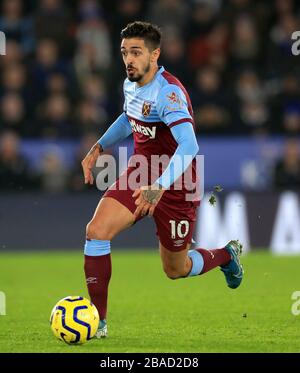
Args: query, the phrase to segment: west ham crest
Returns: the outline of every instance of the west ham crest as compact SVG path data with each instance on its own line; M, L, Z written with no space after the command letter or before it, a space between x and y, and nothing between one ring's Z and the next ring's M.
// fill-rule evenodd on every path
M150 102L146 102L146 100L143 104L142 111L143 116L145 117L149 116L149 115L151 111L151 104Z

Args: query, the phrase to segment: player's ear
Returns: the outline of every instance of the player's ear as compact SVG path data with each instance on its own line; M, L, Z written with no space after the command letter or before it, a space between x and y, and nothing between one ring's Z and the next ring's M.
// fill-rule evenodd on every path
M160 48L157 48L153 50L151 54L151 62L157 62L158 59L160 55Z

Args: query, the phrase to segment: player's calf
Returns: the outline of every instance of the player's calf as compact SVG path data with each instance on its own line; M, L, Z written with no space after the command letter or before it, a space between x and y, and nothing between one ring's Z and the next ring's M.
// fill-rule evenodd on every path
M176 252L168 250L160 243L160 248L161 256L165 273L171 279L176 279L186 277L191 277L201 275L217 267L221 267L221 269L225 275L227 283L230 288L237 288L241 283L243 276L243 269L239 260L242 248L242 245L237 241L230 241L225 248L208 250L200 248L192 250L188 250L190 246L189 244L183 251Z
M110 241L87 240L85 247L84 268L87 286L91 301L96 306L101 320L106 318L107 309L108 287L110 281L112 270L110 247Z
M88 291L92 302L97 308L101 321L106 320L107 310L108 288L112 271L110 242L113 237L128 226L133 223L133 214L124 206L113 198L104 198L100 201L93 218L87 225L87 237L84 250L85 258L85 262L84 267ZM97 334L102 337L107 335L107 326L100 323Z

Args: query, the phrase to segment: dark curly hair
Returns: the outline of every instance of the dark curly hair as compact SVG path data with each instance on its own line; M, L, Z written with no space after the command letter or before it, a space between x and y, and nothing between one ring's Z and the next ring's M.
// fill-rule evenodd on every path
M128 24L121 32L121 39L134 38L139 38L143 39L149 50L153 50L160 47L161 38L162 34L158 26L147 22L137 21Z

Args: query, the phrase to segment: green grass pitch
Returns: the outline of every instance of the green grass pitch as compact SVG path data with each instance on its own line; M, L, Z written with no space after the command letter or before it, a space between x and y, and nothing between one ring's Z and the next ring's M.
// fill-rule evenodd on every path
M291 313L292 301L291 296L294 291L300 291L299 273L300 257L275 257L267 253L251 253L242 258L246 274L241 287L235 291L227 288L223 275L219 269L214 270L203 276L172 281L163 274L157 250L137 252L121 251L113 251L113 275L110 286L108 327L109 337L103 340L92 340L82 346L69 346L55 339L50 329L49 318L53 306L59 299L68 295L82 295L87 297L83 271L83 258L81 252L5 253L0 254L0 290L6 294L6 316L0 316L0 352L300 352L300 316L295 316Z

